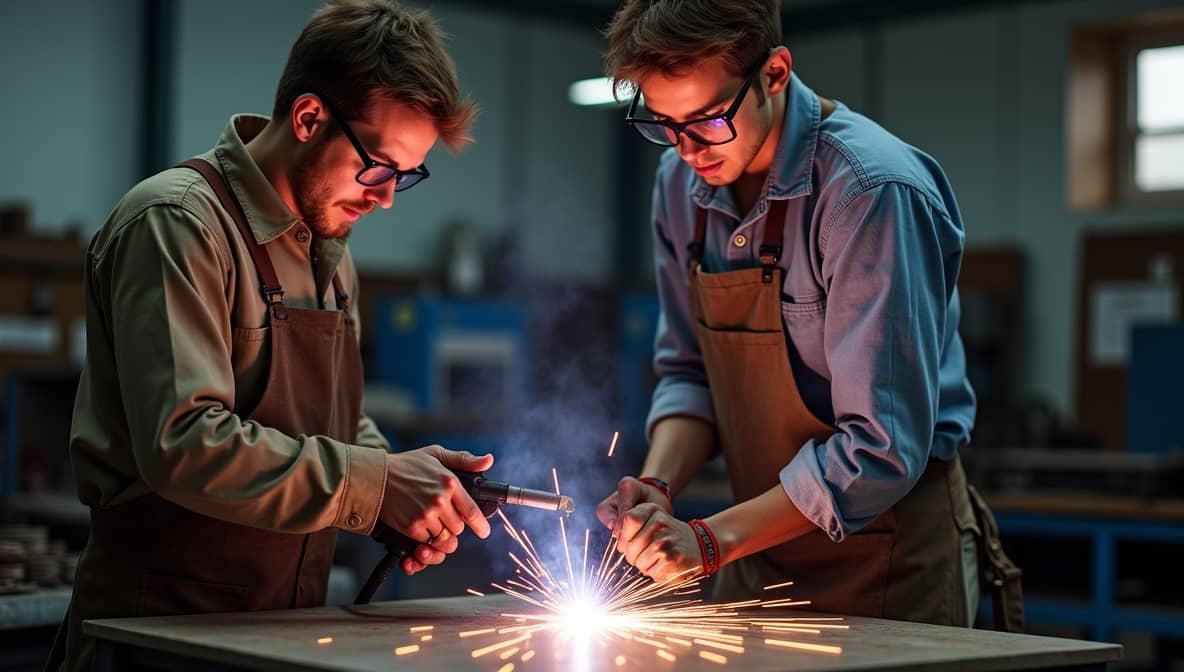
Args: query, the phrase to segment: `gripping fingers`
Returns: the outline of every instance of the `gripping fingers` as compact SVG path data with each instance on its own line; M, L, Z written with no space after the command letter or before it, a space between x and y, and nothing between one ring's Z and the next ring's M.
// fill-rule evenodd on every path
M426 568L426 565L418 561L413 556L406 556L401 562L401 568L405 575L411 576Z
M450 554L456 551L459 545L457 535L446 527L440 533L435 536L430 545L431 548L445 554Z
M656 506L650 505L643 505L634 508L621 517L619 524L617 547L631 565L635 566L641 554L650 544L660 526L656 525L653 514L658 510Z
M470 495L463 488L459 488L455 493L452 500L453 507L463 520L463 524L467 524L478 536L483 539L489 536L491 529L488 521ZM458 523L457 527L463 530L463 526ZM455 533L459 534L459 530L454 528Z
M615 532L619 512L617 504L617 499L618 493L615 491L597 505L596 514L599 521L608 529Z

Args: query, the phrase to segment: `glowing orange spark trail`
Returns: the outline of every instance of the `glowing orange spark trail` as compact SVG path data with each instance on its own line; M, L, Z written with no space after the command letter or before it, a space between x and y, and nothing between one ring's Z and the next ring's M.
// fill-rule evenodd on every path
M520 553L508 552L516 568L513 575L491 586L537 610L500 614L507 624L459 632L459 638L490 635L498 640L470 651L474 659L496 652L500 662L515 658L522 664L536 657L535 637L543 637L554 646L553 659L583 668L568 658L587 655L590 638L595 637L603 649L623 647L625 651L611 660L618 666L652 664L652 655L674 663L684 654L722 665L736 662L718 652L743 655L748 647L779 647L826 654L842 653L841 647L779 639L767 635L803 634L822 637L827 630L847 629L838 617L780 617L758 609L806 605L810 602L784 597L713 603L685 596L701 592L704 577L696 567L655 582L627 563L623 554L616 550L616 538L610 536L598 562L589 563L590 530L585 529L583 554L578 576L572 561L565 517L559 519L559 541L563 546L566 581L560 581L551 567L543 560L529 534L515 527L501 510L496 511L507 534L518 544ZM395 648L396 656L417 652L418 644ZM788 588L793 581L763 587L765 591ZM431 632L434 626L411 626L411 633ZM551 469L556 494L561 494L556 468ZM466 592L483 598L485 594L469 587ZM507 672L515 668L511 662L498 669ZM423 642L435 641L430 633L419 638ZM613 451L619 435L615 432L609 453Z
M619 432L614 431L612 439L610 445L608 453L608 457L612 457L613 453L618 441L619 436Z

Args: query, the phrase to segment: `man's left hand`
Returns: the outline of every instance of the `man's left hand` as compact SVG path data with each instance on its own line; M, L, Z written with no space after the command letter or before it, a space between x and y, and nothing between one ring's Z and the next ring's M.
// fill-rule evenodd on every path
M643 574L657 581L665 580L687 570L702 569L703 559L696 535L689 524L675 518L656 504L648 503L637 505L619 517L616 533L617 537L617 550L623 554L626 560ZM686 576L690 578L695 572L687 572Z

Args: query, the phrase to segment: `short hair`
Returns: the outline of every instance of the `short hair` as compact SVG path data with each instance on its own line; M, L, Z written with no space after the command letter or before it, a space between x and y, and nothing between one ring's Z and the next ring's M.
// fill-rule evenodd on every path
M614 80L614 86L622 81L634 83L655 72L670 76L682 75L704 59L722 55L729 70L736 75L743 75L760 58L782 43L780 0L626 0L615 14L605 32L609 45L604 57L605 72Z
M331 0L315 12L293 45L277 88L272 117L286 116L297 96L310 92L323 97L344 115L365 114L378 95L401 102L431 118L444 143L454 152L472 140L468 134L478 110L469 96L460 93L455 64L443 48L443 38L439 27L427 11L404 7L394 0Z

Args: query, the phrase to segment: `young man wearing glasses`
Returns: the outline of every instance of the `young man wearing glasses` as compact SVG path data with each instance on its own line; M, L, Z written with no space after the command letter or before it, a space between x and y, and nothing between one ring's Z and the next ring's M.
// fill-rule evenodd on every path
M455 69L430 15L386 0L334 0L315 13L293 46L277 91L272 117L233 116L213 150L147 179L127 193L90 244L86 270L88 352L76 401L70 449L80 500L91 508L91 536L79 563L70 610L47 668L89 669L94 641L82 635L81 621L90 618L286 608L324 604L337 529L365 535L379 522L423 543L402 563L408 575L443 561L466 526L485 538L490 526L450 470L485 470L493 458L431 447L395 454L362 409L362 369L358 346L357 274L345 241L355 221L430 175L424 159L438 138L454 150L464 145L476 108L459 90Z
M671 147L660 160L653 200L656 276L661 308L654 364L659 377L647 424L650 447L640 478L625 478L598 508L598 516L618 537L617 546L637 569L658 580L692 569L714 575L715 598L728 600L762 597L764 587L793 580L791 595L822 611L959 625L973 624L979 598L978 524L958 454L974 426L975 398L965 373L956 284L963 247L963 226L950 184L934 160L840 103L818 96L793 74L791 54L781 43L781 19L777 0L627 0L608 27L607 72L637 86L626 120L646 141ZM679 521L672 515L675 496L718 451L723 454L736 504L704 520Z

